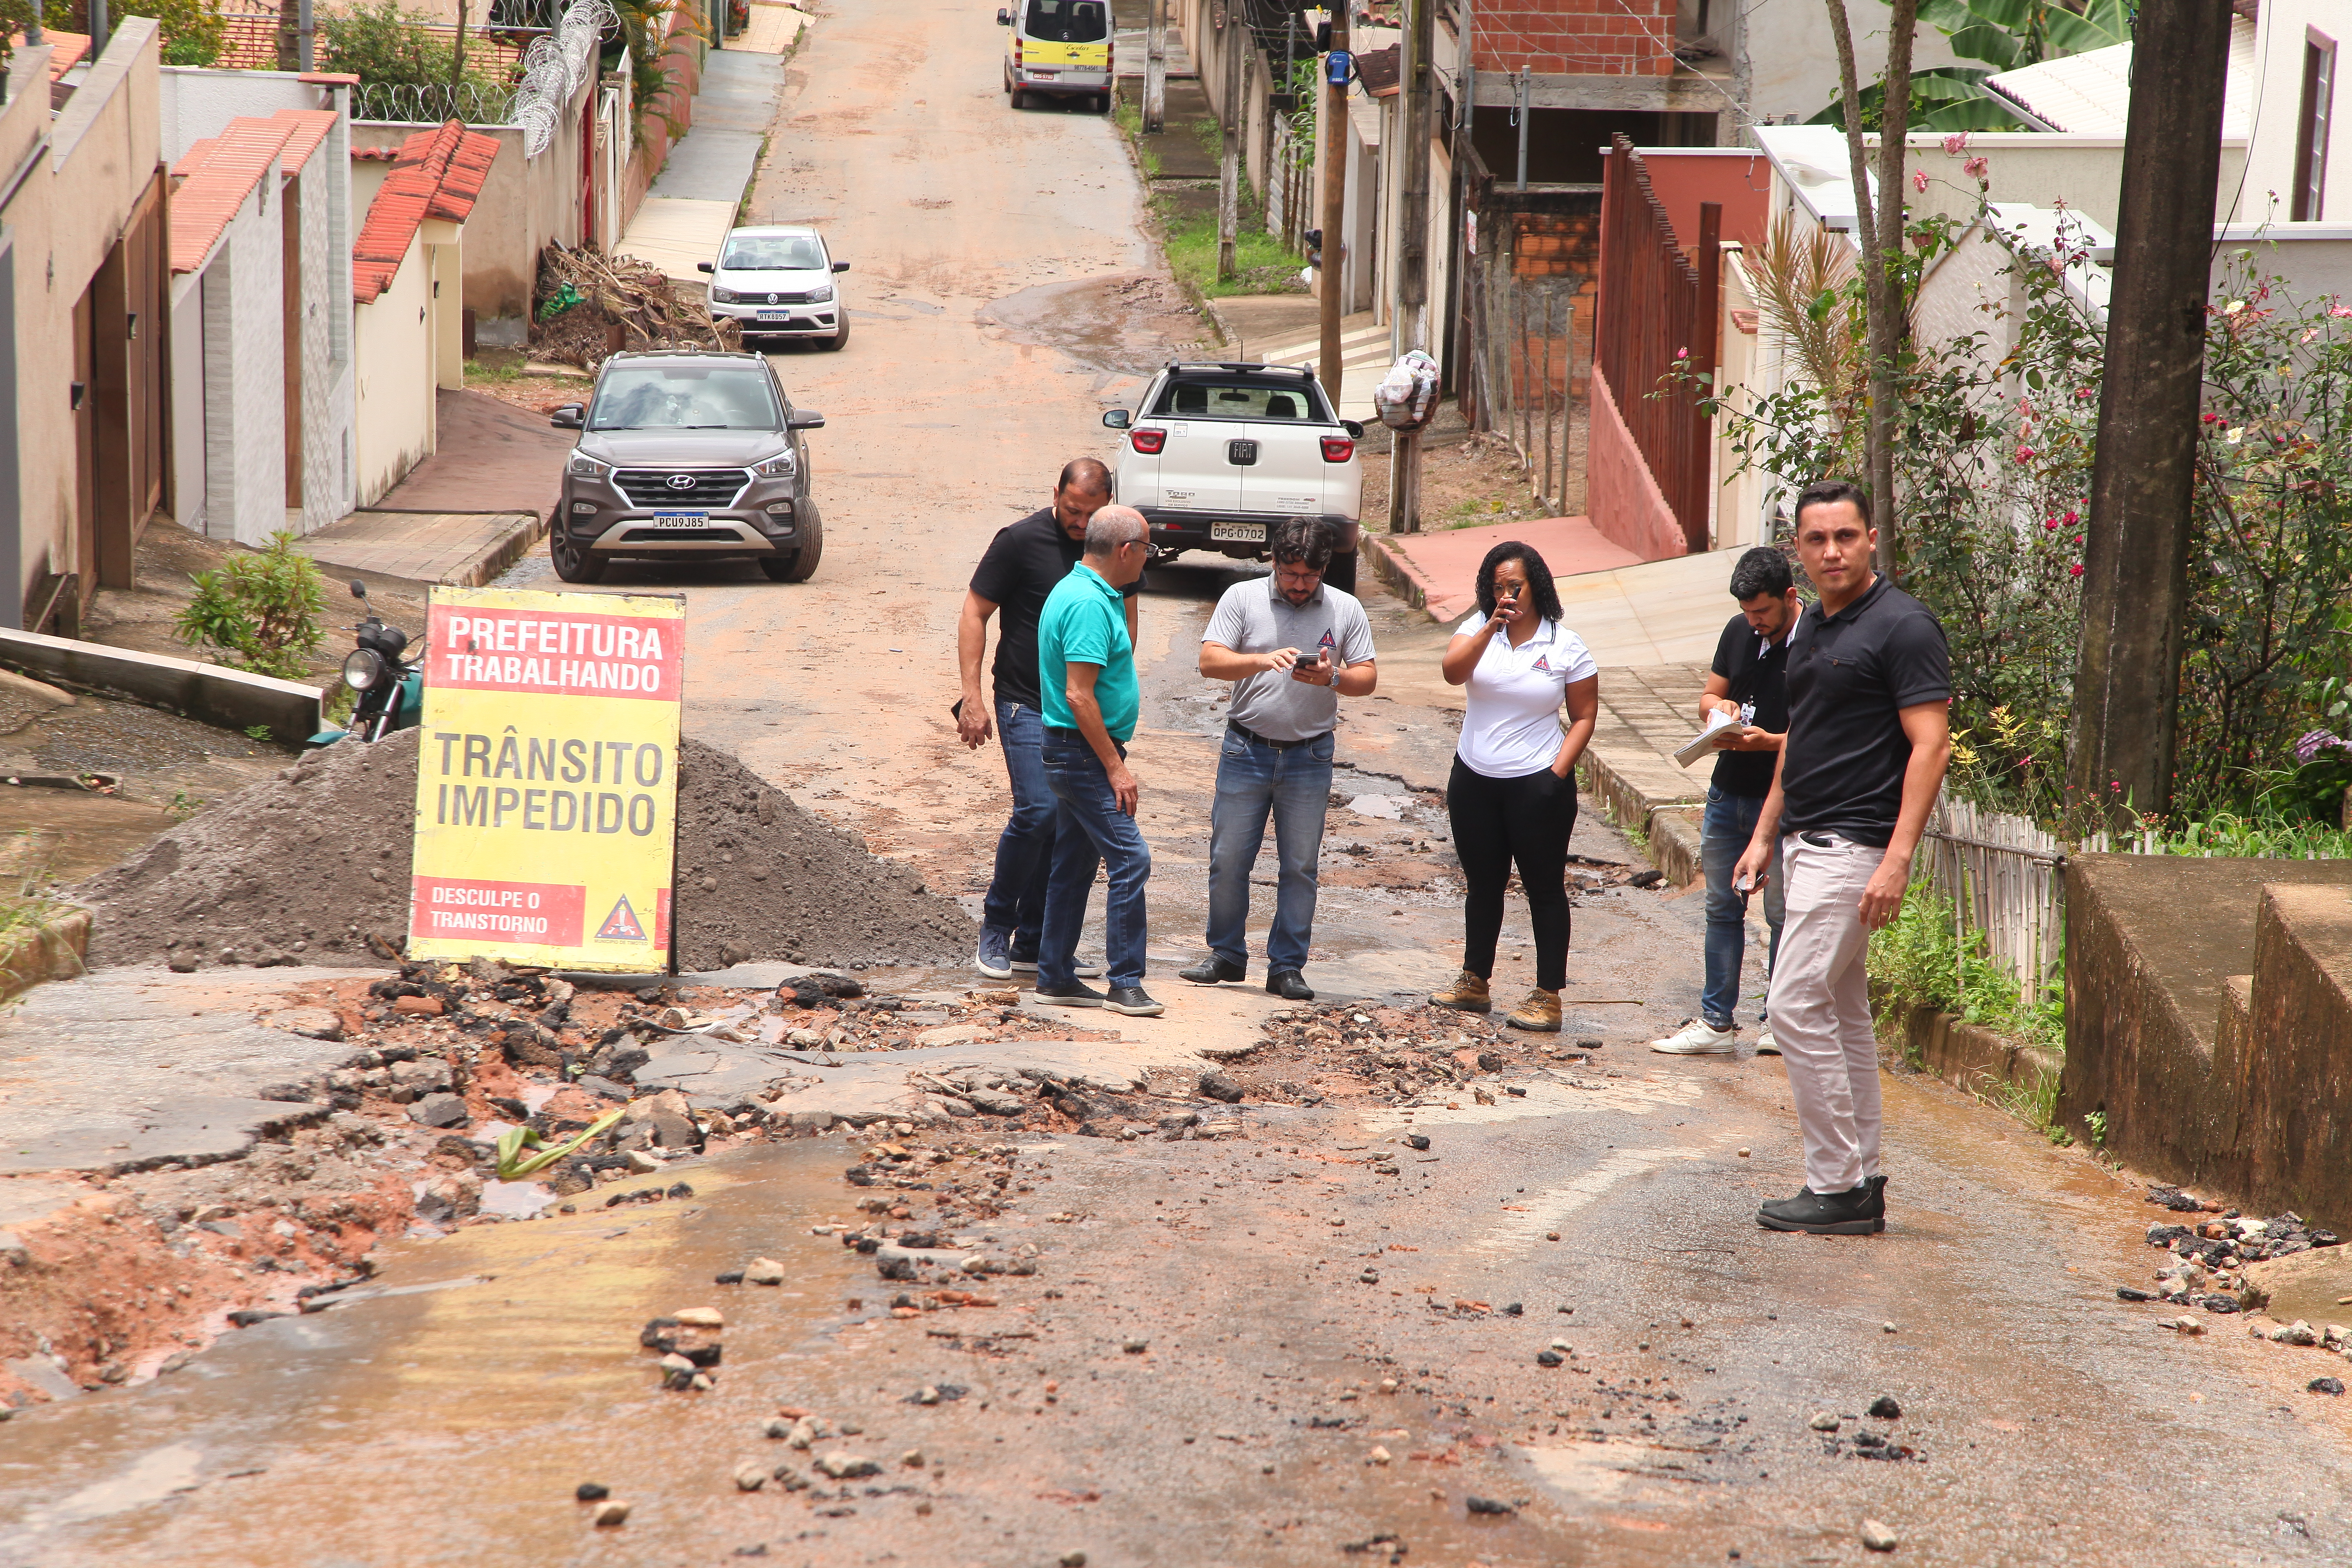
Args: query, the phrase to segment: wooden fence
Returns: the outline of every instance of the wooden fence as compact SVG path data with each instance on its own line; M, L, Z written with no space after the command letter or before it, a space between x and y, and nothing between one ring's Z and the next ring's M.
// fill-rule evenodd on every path
M1538 502L1555 514L1580 510L1583 505L1585 410L1576 393L1587 368L1576 363L1576 290L1573 278L1520 275L1507 253L1468 257L1465 297L1472 330L1465 366L1464 403L1474 412L1478 427L1504 437L1517 458Z
M1594 361L1643 460L1694 553L1709 548L1710 424L1698 406L1700 394L1685 383L1662 386L1663 379L1681 368L1714 366L1719 298L1721 205L1705 203L1692 255L1686 257L1652 186L1643 160L1629 140L1618 132L1606 163L1601 206L1599 306L1595 323Z

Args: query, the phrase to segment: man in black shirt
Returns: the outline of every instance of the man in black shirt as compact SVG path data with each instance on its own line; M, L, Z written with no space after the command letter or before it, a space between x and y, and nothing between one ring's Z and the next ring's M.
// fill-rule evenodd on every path
M1850 484L1823 480L1801 492L1796 509L1797 552L1821 599L1801 619L1787 651L1790 723L1773 784L1735 874L1739 886L1760 884L1778 843L1785 876L1785 924L1768 997L1774 1031L1785 1058L1805 1144L1807 1184L1796 1196L1762 1205L1758 1221L1769 1229L1862 1235L1885 1228L1885 1177L1879 1173L1880 1090L1865 962L1868 934L1895 918L1909 884L1913 856L1949 763L1949 659L1943 631L1923 605L1873 572L1876 539L1864 494Z
M983 910L983 930L974 963L983 974L1003 980L1017 970L1034 971L1040 943L1045 891L1060 815L1045 767L1037 636L1039 616L1046 598L1082 556L1087 522L1111 500L1112 478L1106 465L1094 458L1077 458L1065 466L1049 506L998 531L974 574L958 625L962 697L956 708L960 736L974 750L1000 731L1015 807L1000 837ZM981 690L981 662L990 617L1003 611L993 668L994 713ZM1137 584L1124 589L1126 619L1131 639L1137 627ZM1098 966L1081 963L1076 973L1088 977L1101 973Z
M1651 1042L1652 1050L1671 1055L1734 1055L1739 1037L1736 1019L1744 955L1748 894L1733 887L1733 867L1749 842L1770 785L1789 719L1784 679L1787 647L1802 606L1787 558L1777 549L1759 547L1744 552L1732 575L1729 590L1741 609L1724 627L1699 706L1702 721L1718 712L1738 722L1737 728L1723 730L1702 822L1702 867L1706 890L1706 975L1699 1013L1675 1035ZM1774 952L1784 920L1778 863L1768 869L1762 891ZM1760 1033L1756 1049L1766 1054L1777 1048L1769 1029Z

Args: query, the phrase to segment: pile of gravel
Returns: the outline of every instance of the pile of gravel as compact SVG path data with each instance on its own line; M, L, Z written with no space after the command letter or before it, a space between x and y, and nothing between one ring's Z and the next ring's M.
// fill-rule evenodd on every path
M370 747L346 742L310 753L270 781L248 788L157 839L138 856L72 889L71 899L95 911L89 962L98 966L166 963L184 971L207 965L394 961L407 931L413 817L419 731L411 729ZM824 964L950 962L969 952L978 929L955 902L928 891L913 870L871 854L856 835L824 823L719 750L688 738L680 746L677 891L678 963L688 972L764 959Z

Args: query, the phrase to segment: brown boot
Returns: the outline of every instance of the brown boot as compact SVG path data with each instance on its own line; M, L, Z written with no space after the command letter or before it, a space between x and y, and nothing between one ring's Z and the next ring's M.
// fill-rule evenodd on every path
M1559 992L1538 988L1531 991L1527 997L1505 1020L1509 1026L1534 1032L1558 1033L1561 1026L1561 1005Z
M1490 1011L1492 1005L1487 980L1465 969L1449 988L1431 994L1430 1001L1434 1005L1469 1013L1485 1014Z

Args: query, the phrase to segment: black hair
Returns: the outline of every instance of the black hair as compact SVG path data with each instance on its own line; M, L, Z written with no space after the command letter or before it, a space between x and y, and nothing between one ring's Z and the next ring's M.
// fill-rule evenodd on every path
M1530 546L1516 541L1497 543L1485 555L1476 576L1476 599L1483 616L1491 616L1496 610L1495 575L1501 563L1517 560L1523 564L1535 606L1542 618L1558 623L1564 618L1550 570L1539 552Z
M1108 497L1113 494L1114 481L1110 469L1100 460L1093 458L1079 458L1068 461L1061 471L1056 485L1056 492L1076 488L1087 494L1100 494Z
M1734 599L1743 604L1761 594L1784 598L1793 585L1793 574L1788 559L1779 549L1759 546L1746 551L1737 563L1728 588Z
M1865 528L1873 526L1871 506L1867 492L1853 483L1839 479L1819 479L1805 487L1797 499L1791 516L1795 526L1801 531L1802 511L1810 506L1850 502L1855 507Z
M1269 552L1276 563L1302 563L1318 571L1326 570L1335 549L1333 531L1317 516L1291 516L1275 523L1269 532Z

